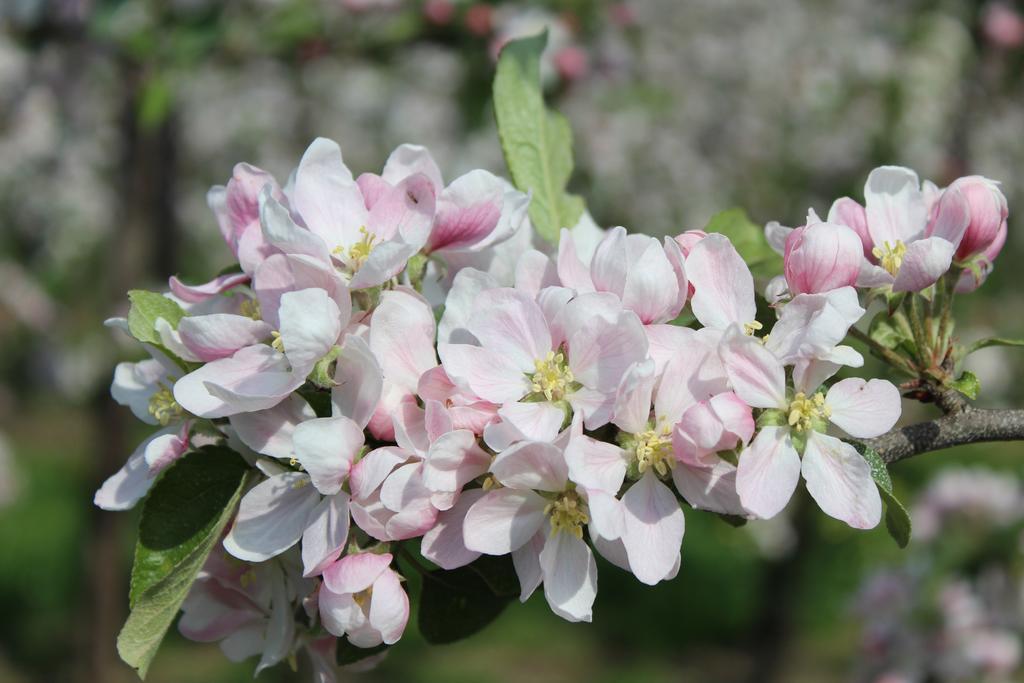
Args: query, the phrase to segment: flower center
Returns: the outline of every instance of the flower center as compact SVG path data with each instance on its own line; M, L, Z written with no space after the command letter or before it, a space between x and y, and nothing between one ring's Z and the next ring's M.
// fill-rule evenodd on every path
M281 353L285 353L284 343L280 332L275 330L271 332L272 338L271 347Z
M881 266L890 274L895 276L899 270L907 250L906 246L902 241L897 240L894 245L887 241L880 247L874 247L871 252L878 260Z
M371 599L373 587L371 586L362 591L356 593L352 595L353 601L361 608L365 609Z
M642 474L649 468L653 468L658 475L665 477L676 463L672 446L670 435L663 431L657 431L652 429L635 435L636 440L634 450L637 462L638 471Z
M831 414L831 408L826 404L824 394L818 393L809 398L801 391L795 395L789 406L788 424L796 431L808 431L812 429L815 422L828 418Z
M369 232L365 226L360 226L359 231L361 239L346 249L342 246L336 247L333 253L349 261L353 270L358 270L366 260L377 242L377 236Z
M183 413L183 409L176 401L170 389L163 387L152 395L149 401L148 408L149 412L162 426L166 426L171 422L181 417Z
M582 526L589 522L588 512L585 504L574 489L563 493L545 507L544 513L550 517L551 531L553 535L561 531L565 531L572 534L578 539L582 539Z
M530 376L532 393L543 395L548 401L562 400L569 391L574 381L574 377L566 362L565 355L561 352L550 351L544 359L535 360L535 372Z
M750 322L744 323L743 328L745 334L752 337L755 333L763 328L763 324L755 320Z
M247 299L239 305L239 314L250 318L254 320L261 320L261 309L258 300L252 299Z

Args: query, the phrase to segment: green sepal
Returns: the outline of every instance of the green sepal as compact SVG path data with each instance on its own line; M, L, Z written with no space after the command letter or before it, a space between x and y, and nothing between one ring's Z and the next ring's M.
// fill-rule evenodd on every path
M949 383L950 386L969 398L973 400L977 398L981 388L980 381L971 371L964 371L959 378Z
M158 293L144 290L129 290L128 295L131 305L128 316L128 326L130 334L140 342L161 345L163 340L155 329L156 322L160 317L167 321L174 330L181 319L187 314L176 302Z

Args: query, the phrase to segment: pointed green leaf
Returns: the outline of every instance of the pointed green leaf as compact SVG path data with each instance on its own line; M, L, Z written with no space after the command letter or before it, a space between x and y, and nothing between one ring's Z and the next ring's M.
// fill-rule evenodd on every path
M968 355L984 348L995 346L1024 347L1024 340L1019 339L999 338L985 338L977 341L969 345L964 355Z
M557 244L560 228L572 228L583 214L584 204L580 197L566 193L565 189L573 169L572 133L568 121L561 115L546 108L540 82L540 57L547 43L547 31L534 36L512 41L504 47L499 58L493 88L494 106L499 136L506 162L516 188L532 193L529 214L536 232L553 244Z
M131 304L128 316L128 324L131 335L141 342L159 345L163 342L154 327L157 319L163 318L170 324L172 328L176 328L180 319L186 315L185 311L174 301L158 293L142 290L131 290L128 294Z
M912 528L910 517L907 511L894 494L891 478L886 465L876 451L862 443L855 442L851 443L870 465L872 476L880 491L881 496L886 506L885 522L888 532L900 548L905 548L910 540Z
M240 497L249 468L239 455L222 446L207 446L188 454L168 470L154 486L144 504L131 581L130 598L131 612L118 637L118 652L124 661L138 670L140 677L144 678L166 632L173 621L194 580L230 519Z
M767 279L782 273L782 257L775 252L768 243L762 227L755 224L751 221L744 210L740 208L732 208L714 215L705 228L705 232L714 232L726 235L747 264L754 276L760 279Z
M454 642L473 635L485 627L500 615L511 599L497 596L477 571L467 566L450 571L432 571L424 574L420 599L418 623L420 631L426 641L433 644L444 644Z

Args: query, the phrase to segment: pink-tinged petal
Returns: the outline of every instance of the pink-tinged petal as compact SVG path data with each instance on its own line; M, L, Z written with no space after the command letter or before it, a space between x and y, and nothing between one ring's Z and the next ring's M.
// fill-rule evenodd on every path
M860 288L873 288L891 285L894 279L890 273L880 266L873 264L865 258L861 263L860 269L856 283L856 286Z
M441 344L438 349L445 370L451 379L458 383L463 383L482 399L495 403L503 403L516 401L530 392L530 383L525 373L517 364L507 357L477 346L465 344Z
M757 340L741 333L735 326L725 334L720 349L720 355L735 393L749 405L758 408L781 408L787 405L785 393L785 371L777 357Z
M648 470L622 497L624 528L622 537L633 573L643 583L653 585L666 578L674 566L679 553L685 529L684 515L675 497L669 489L659 481L652 470Z
M178 623L179 632L190 640L198 642L217 642L251 622L259 622L262 627L264 616L262 609L239 591L226 587L218 580L196 580L182 605L182 616Z
M474 313L469 322L469 330L488 351L506 357L522 372L531 372L535 369L534 362L545 357L552 349L552 341L545 317L537 304L528 294L509 288L501 288L481 292L474 301Z
M153 442L168 436L177 436L178 426L171 426L153 434L138 446L121 469L106 480L96 492L94 498L94 504L104 510L117 511L130 509L145 496L156 480L155 474L151 472L145 457L147 447Z
M435 190L427 177L418 173L403 180L385 194L375 203L368 216L366 226L369 232L385 242L397 240L414 247L414 253L424 246L429 236L435 212L436 200Z
M401 637L408 621L410 608L408 596L402 587L398 574L389 569L384 572L374 583L372 597L370 603L369 617L370 625L379 632L384 643L390 645L398 641Z
M405 267L409 259L418 252L419 247L400 241L389 241L381 244L373 248L366 261L361 264L350 282L350 288L355 289L361 289L379 286L398 275Z
M261 654L265 640L266 624L261 620L256 622L245 625L220 642L220 649L228 660L237 663Z
M844 225L825 223L816 223L796 230L788 237L784 259L784 271L789 290L792 294L817 293L826 292L843 287L853 286L857 281L863 257L863 246L856 233Z
M593 604L597 590L597 569L591 550L584 541L567 532L560 532L549 536L539 557L543 577L544 593L550 607L556 614L569 621L591 621Z
M826 397L826 403L831 410L830 421L852 436L859 438L874 438L890 430L898 420L901 414L901 399L899 391L891 382L879 379L866 380L859 378L849 378L840 381L831 387Z
M578 425L579 433L573 434L564 452L570 479L579 486L592 490L599 490L614 496L622 486L628 465L628 456L624 450L613 444L597 440L583 434Z
M595 250L590 267L590 272L596 290L612 293L622 299L629 269L629 259L627 253L627 235L624 227L614 227L607 231Z
M695 245L688 255L686 264L689 281L694 288L691 304L694 314L704 326L723 330L733 323L742 325L754 320L756 315L753 278L743 260L725 235L710 234Z
M412 454L397 447L382 447L369 452L352 467L349 478L353 499L361 501L368 498L380 486L395 467L407 461Z
M296 224L288 210L276 199L272 196L267 188L260 196L260 206L262 234L263 241L284 254L308 256L319 263L330 264L329 243L324 240L322 236Z
M219 313L199 316L189 316L182 318L178 325L177 330L185 347L202 362L207 362L230 356L241 348L262 342L270 336L271 328L266 322L239 315Z
M852 229L857 235L860 240L863 254L866 258L870 258L873 246L874 246L868 229L867 216L864 207L854 200L848 197L843 197L838 199L832 204L825 222L844 225Z
M309 523L302 536L303 577L318 576L341 555L347 541L350 523L349 496L344 491L324 498L311 514Z
M318 137L306 150L295 173L292 200L293 206L311 232L317 235L332 249L338 246L347 246L359 240L359 229L368 224L368 215L362 195L349 170L344 164L340 147L333 141Z
M285 396L302 383L303 377L297 383L293 382L285 356L265 345L259 345L241 349L232 357L211 362L186 375L174 384L175 400L187 411L200 417L223 417L247 410L265 409L277 404ZM211 383L223 388L248 387L247 380L261 374L270 375L280 383L275 388L275 395L262 401L228 401L212 393L209 387ZM251 403L267 403L257 407Z
M568 468L561 449L550 443L530 441L523 441L499 453L494 460L490 468L496 479L505 486L515 489L534 489L553 492L562 491L565 487L568 476Z
M787 239L794 229L789 227L783 226L777 221L770 221L765 226L765 237L770 247L780 255L784 254Z
M525 438L535 441L548 442L553 441L559 432L566 417L565 411L560 407L549 402L542 401L538 402L524 402L508 403L498 410L498 416L503 420L512 424Z
M795 491L800 475L800 459L790 440L788 429L776 427L767 427L762 429L747 448L742 451L737 469L736 488L744 508L759 517L767 519L773 517L785 507Z
M184 284L175 276L171 276L169 280L170 291L178 298L188 303L201 303L238 286L249 282L250 276L246 273L231 273L218 276L206 283L193 286Z
M892 286L894 292L918 292L932 285L949 270L955 250L955 246L941 237L931 237L908 244L903 260Z
M516 264L515 279L515 288L535 297L546 287L557 287L560 283L555 265L548 255L532 249L521 255Z
M395 440L402 449L416 454L421 457L425 455L430 445L430 437L426 427L426 411L418 406L414 401L407 401L400 404L394 412Z
M869 175L864 189L868 230L875 246L881 246L887 242L894 246L898 240L907 243L920 238L924 232L927 220L927 211L917 174L910 169L894 166L883 166L874 169Z
M666 254L665 248L655 239L639 235L630 235L626 241L631 245L635 245L639 254L631 262L621 296L623 307L635 312L644 324L663 323L673 319L678 315L682 306L680 299L680 271L676 270ZM683 274L683 302L688 284ZM678 251L678 245L671 241L672 247ZM681 265L681 252L678 256Z
M669 237L664 237L663 248L675 275L677 287L677 297L673 307L666 314L669 321L679 315L689 296L690 285L685 267L685 258L682 249L677 241Z
M380 502L377 492L373 492L369 497L357 501L353 496L350 502L350 511L353 522L357 527L373 538L380 541L387 541L391 540L387 532L387 522L395 515Z
M541 309L547 322L551 336L553 349L561 347L566 342L565 317L565 311L570 301L573 301L576 295L573 290L558 286L548 286L538 292L537 297L537 302Z
M625 521L622 503L611 493L597 489L583 489L589 514L588 528L592 536L596 536L609 540L619 539L625 531Z
M352 594L361 592L372 586L379 577L386 571L393 560L393 555L389 553L360 552L360 553L346 555L326 569L323 573L323 581L328 590L338 594Z
M943 192L937 204L935 214L927 227L927 237L940 237L954 245L959 245L963 239L971 219L970 208L964 196L956 187L952 186Z
M568 400L574 414L582 415L586 429L595 430L609 423L613 414L614 404L614 394L583 387L570 394Z
M872 476L869 464L850 444L824 434L814 432L809 435L802 465L802 472L808 491L825 513L846 523L853 528L866 529L876 527L881 518L881 498Z
M466 430L456 430L442 435L431 444L423 468L423 483L432 492L458 492L469 482L488 471L492 458L477 444L475 434Z
M445 309L438 327L438 343L480 343L468 330L469 322L473 312L474 302L480 293L487 290L498 288L498 281L491 274L472 268L463 268L456 273L445 301Z
M693 351L691 344L696 331L692 329L669 324L654 324L643 326L648 342L648 356L655 362L655 373L660 376L669 361L679 355ZM717 360L717 352L714 355Z
M545 522L544 510L548 501L532 491L522 491L506 488L502 488L489 492L473 505L466 514L464 525L464 541L467 549L491 555L505 555L521 547L533 537Z
M539 559L540 554L543 549L549 532L545 528L540 530L526 543L511 553L513 564L521 588L520 601L525 603L540 585L543 579L543 575Z
M1002 247L995 244L1000 240L1000 234L1005 232L1009 212L1006 198L1000 189L999 183L981 176L968 176L955 180L945 193L958 190L968 205L969 221L962 239L958 242L949 240L959 245L956 255L957 261L962 261L977 255L981 255L991 262Z
M409 144L401 144L391 153L386 162L380 178L391 185L396 185L410 176L420 174L426 176L438 194L444 187L441 171L427 148L419 145Z
M701 509L723 514L742 516L748 515L741 502L736 489L736 467L724 460L718 459L713 466L693 466L682 463L677 464L672 471L673 480L678 491L695 509Z
M361 427L365 427L369 422L381 398L383 387L383 372L375 356L365 341L355 335L349 334L345 338L340 355L337 360L334 377L335 385L331 393L333 408L335 414L347 417Z
M733 392L723 392L711 398L710 405L718 418L722 423L727 437L737 439L745 445L753 436L755 428L755 423L750 406L743 401ZM735 444L730 440L718 443L718 450L725 448L732 448Z
M647 340L643 326L635 314L630 311L621 311L613 323L598 317L592 319L569 337L569 365L577 381L585 386L613 397L624 374L633 363L644 360L647 355Z
M822 294L800 294L784 307L778 320L763 345L784 364L793 364L802 359L811 358L828 358L831 352L845 337L849 328L863 316L865 311L859 304L856 291L851 287L845 287Z
M389 509L395 512L400 512L412 506L421 506L424 501L429 501L432 492L423 485L423 461L413 461L400 466L390 473L381 486L380 493L381 502Z
M265 480L252 489L242 498L234 524L224 540L224 547L232 555L242 560L253 562L262 562L287 550L297 543L308 525L311 514L320 501L320 496L311 484L309 476L298 472L286 472Z
M337 305L343 325L347 326L351 313L351 299L347 287L333 266L315 260L308 256L276 254L267 258L258 268L254 277L254 287L263 320L277 330L280 326L279 311L281 298L284 293L313 288L323 289Z
M355 180L363 197L364 203L369 211L379 200L390 192L394 185L388 182L378 175L373 173L363 173Z
M275 571L271 578L271 612L266 626L260 659L253 676L258 676L262 671L276 664L285 658L291 650L294 644L296 624L284 574L280 571Z
M499 420L488 425L484 428L483 438L484 442L492 451L499 452L505 450L515 443L525 439L524 435L509 422Z
M279 312L280 323L280 338L284 348L284 352L295 371L305 376L313 367L337 342L343 326L338 305L321 289L306 289L282 294Z
M587 293L595 291L589 268L579 257L572 235L569 230L563 228L559 242L557 265L557 272L562 285L568 288L575 290L579 293Z
M339 492L351 468L353 462L363 445L364 439L362 427L346 417L339 416L331 418L317 418L305 421L294 428L293 437L294 456L311 477L314 486L324 495L332 495Z
M446 434L453 430L452 421L448 412L443 403L432 400L425 400L424 425L428 438L431 443L436 441Z
M438 364L434 351L435 329L435 320L429 304L418 294L402 289L382 293L379 306L375 310L371 320L369 345L380 364L386 380L412 392L416 390L421 375Z
M151 476L155 476L182 457L189 448L189 421L185 420L178 428L176 432L158 436L147 443L144 448L144 457Z
M435 525L423 535L420 549L423 556L443 569L450 570L466 565L478 558L481 553L467 549L464 542L464 521L469 508L487 493L482 489L470 489L463 492L451 508L439 514Z
M650 418L652 397L654 386L658 378L655 372L655 363L650 359L630 366L620 383L616 394L613 423L626 433L638 433L644 431Z
M961 275L956 287L956 293L970 293L982 285L992 271L994 262L1005 245L1008 229L1004 220L992 243L984 250L978 263L976 272L972 269L966 269Z
M386 540L397 541L420 537L435 525L440 510L433 505L433 497L428 496L421 498L417 498L415 502L399 512L395 513L386 523Z
M840 369L841 364L832 362L828 360L811 359L799 359L793 367L793 380L795 391L809 394L813 392Z
M151 358L135 363L123 362L116 365L110 391L112 398L120 405L129 407L136 418L148 424L157 424L157 419L149 412L149 400L160 388L159 383L166 378L167 371L161 363Z
M447 249L459 250L480 248L490 243L491 235L498 226L503 209L504 187L500 179L485 170L474 170L456 179L439 194L433 228L426 246L428 251Z

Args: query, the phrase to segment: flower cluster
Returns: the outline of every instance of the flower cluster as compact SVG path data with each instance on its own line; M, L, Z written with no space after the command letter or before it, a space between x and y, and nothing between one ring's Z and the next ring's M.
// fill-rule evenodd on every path
M984 278L1005 237L1006 204L994 182L967 177L940 191L903 168L878 168L868 179L864 206L841 198L822 222L812 211L805 226L792 230L770 223L767 238L784 252L785 274L767 287L773 309L759 318L753 276L733 244L722 234L691 231L662 241L618 228L600 231L586 215L549 250L533 232L527 212L530 197L486 171L473 171L447 183L427 150L407 144L394 150L380 174L352 175L334 141L317 139L284 185L260 169L240 163L226 186L211 189L208 200L238 267L196 287L172 278L165 298L178 314L152 319L151 359L117 366L112 393L142 420L160 427L98 491L95 503L106 509L128 509L144 497L160 473L191 449L213 442L228 444L259 472L242 498L220 551L214 552L185 606L181 632L197 640L220 641L229 657L261 656L261 669L306 649L319 668L336 637L362 649L397 642L410 615L402 571L422 568L422 560L400 564L414 538L421 557L446 571L469 565L482 555L511 556L523 601L541 586L552 611L571 621L590 621L598 584L594 551L648 585L672 578L678 570L685 524L682 504L724 515L768 519L784 508L802 479L823 512L859 529L877 526L883 509L870 466L850 441L883 435L900 417L900 392L884 379L832 378L842 367L861 367L864 358L843 340L874 297L926 290L953 268L959 289L971 289ZM130 319L111 322L131 331Z

